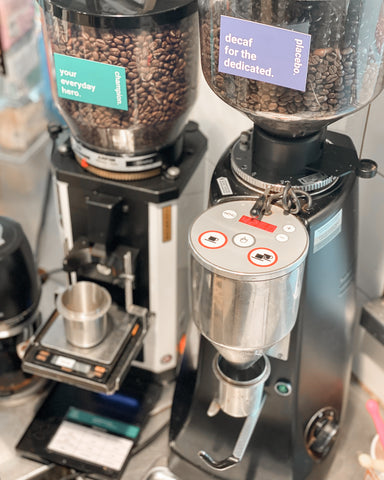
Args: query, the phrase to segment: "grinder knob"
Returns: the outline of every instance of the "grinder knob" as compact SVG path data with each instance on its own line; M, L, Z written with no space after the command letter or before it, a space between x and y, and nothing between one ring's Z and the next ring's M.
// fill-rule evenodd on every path
M360 160L359 165L356 169L356 175L361 178L368 179L372 178L376 175L378 168L378 167L377 163L371 160L367 159L364 159Z

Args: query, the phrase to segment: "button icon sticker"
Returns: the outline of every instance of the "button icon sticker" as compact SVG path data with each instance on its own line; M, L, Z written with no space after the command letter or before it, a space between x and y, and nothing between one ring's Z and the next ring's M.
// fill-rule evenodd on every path
M237 217L237 215L236 211L232 210L225 210L224 212L223 210L222 216L227 219L233 219Z
M253 265L261 267L269 267L273 265L277 262L278 258L277 254L273 251L267 248L258 248L251 250L248 254L248 259Z
M279 234L276 236L276 240L280 242L286 242L290 239L289 238L287 235L283 234Z
M222 248L227 242L228 241L226 235L220 232L216 231L209 231L202 233L199 237L199 242L203 247L211 249L215 249Z
M296 229L297 228L293 225L288 224L284 226L283 229L286 233L291 233L295 231Z
M245 233L238 233L240 234L236 234L233 238L233 242L236 246L243 247L249 247L255 244L255 239L252 235Z

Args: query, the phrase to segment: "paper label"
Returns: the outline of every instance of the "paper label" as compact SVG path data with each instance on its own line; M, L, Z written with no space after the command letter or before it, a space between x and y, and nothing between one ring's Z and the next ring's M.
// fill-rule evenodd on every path
M341 232L342 226L342 210L341 210L336 214L328 221L321 227L316 230L314 236L314 242L313 253L316 253L327 245Z
M225 177L219 177L217 180L218 185L223 196L228 195L232 195L233 193L229 182L227 178Z
M219 67L220 72L230 74L302 91L306 91L306 85L311 36L304 33L231 17L221 16Z
M67 421L63 421L48 445L48 449L55 452L108 468L118 471L122 468L129 453L134 443L132 440L103 432L81 425Z
M126 83L126 73L124 67L112 65L55 53L54 58L57 88L59 97L80 102L122 110L128 110Z

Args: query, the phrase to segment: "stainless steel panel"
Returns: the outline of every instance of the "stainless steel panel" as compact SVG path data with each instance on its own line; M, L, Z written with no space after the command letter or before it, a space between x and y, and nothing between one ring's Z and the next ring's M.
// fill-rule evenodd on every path
M271 281L244 281L234 280L211 272L192 258L191 265L192 287L192 312L194 321L201 332L227 360L236 363L247 363L253 360L260 353L283 339L292 329L295 323L299 304L304 266L304 262L289 274Z

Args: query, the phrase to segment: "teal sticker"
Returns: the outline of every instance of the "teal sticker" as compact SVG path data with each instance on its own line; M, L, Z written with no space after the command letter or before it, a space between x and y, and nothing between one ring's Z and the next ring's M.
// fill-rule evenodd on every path
M114 433L135 440L138 436L140 431L140 427L116 420L87 412L74 407L70 407L66 415L66 419L88 426L101 428L110 433Z
M58 95L61 98L122 110L128 110L126 83L126 73L124 67L112 65L55 53L54 57Z

